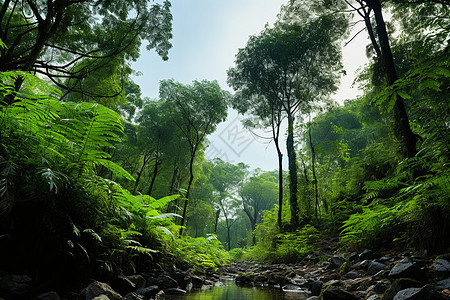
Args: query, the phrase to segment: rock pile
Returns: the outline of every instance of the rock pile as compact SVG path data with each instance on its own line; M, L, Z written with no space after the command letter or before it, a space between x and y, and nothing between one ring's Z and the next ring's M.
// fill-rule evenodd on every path
M366 249L363 253L354 253L343 255L330 255L319 253L309 256L300 263L292 264L280 264L268 265L245 262L234 263L218 270L223 274L228 275L237 274L235 280L238 285L250 286L273 285L282 289L287 292L300 292L309 296L308 300L319 299L327 300L352 299L379 300L421 300L450 299L450 265L447 255L434 261L427 258L407 253L397 256L381 255Z
M193 289L200 288L204 285L205 280L186 272L179 271L173 272L160 272L156 271L152 274L148 275L136 275L126 276L120 275L111 280L109 283L94 281L83 289L79 294L74 294L68 297L61 298L55 291L44 292L36 297L32 297L32 278L22 275L12 275L0 272L0 299L18 299L53 300L67 299L88 300L136 300L159 299L164 299L165 295L184 294ZM213 284L209 280L205 283Z

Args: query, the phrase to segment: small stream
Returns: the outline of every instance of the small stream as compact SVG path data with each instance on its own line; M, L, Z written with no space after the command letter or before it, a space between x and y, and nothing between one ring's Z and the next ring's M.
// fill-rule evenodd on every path
M227 299L238 300L256 299L261 300L274 300L293 299L304 300L309 297L307 293L300 291L284 291L279 288L266 286L262 287L245 287L237 286L232 278L222 278L219 283L212 287L201 291L193 291L184 295L176 295L166 296L166 299L179 300L223 300Z

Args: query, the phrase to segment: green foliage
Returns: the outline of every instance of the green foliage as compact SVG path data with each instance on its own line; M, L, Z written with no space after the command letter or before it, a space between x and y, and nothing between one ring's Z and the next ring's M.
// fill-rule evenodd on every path
M317 249L314 244L317 242L320 237L319 231L313 226L308 224L292 233L283 233L278 235L277 248L275 254L276 258L282 261L297 261L318 250Z
M429 91L441 92L446 86L450 77L450 73L449 69L450 65L450 61L448 58L448 47L444 50L439 52L434 56L419 60L414 67L407 72L403 78L398 80L392 85L381 91L374 99L375 102L383 105L387 105L389 111L392 109L398 96L399 96L405 99L411 99L410 90L414 88L414 92L419 94Z
M349 219L344 222L343 229L341 233L341 241L343 245L360 248L367 247L375 248L384 245L404 246L433 251L444 251L448 246L448 242L444 237L448 230L440 226L450 220L450 207L449 203L450 179L449 171L439 161L433 162L428 155L404 161L398 165L394 174L376 181L368 181L365 185L366 192L365 199L375 201L369 206L363 208L363 212L351 215ZM407 181L411 169L420 169L425 175L419 177L412 181Z
M246 252L243 248L234 248L228 252L231 257L231 258L233 261L237 261L242 260L243 256Z
M83 58L91 58L96 61L106 62L118 57L137 60L141 43L147 41L146 49L154 49L163 59L167 60L168 51L171 47L170 43L172 22L172 16L170 12L170 1L164 1L150 4L146 1L111 1L99 2L88 0L58 3L51 2L27 3L13 3L7 2L3 5L0 20L3 29L0 37L9 48L9 52L2 52L0 59L1 71L9 70L29 70L36 67L42 73L50 72L54 77L58 72L69 73L68 69Z
M193 238L188 236L176 240L176 243L173 245L175 261L177 264L185 267L190 266L194 266L194 269L199 272L203 272L206 270L215 270L217 267L222 266L230 262L231 256L224 249L222 245L215 235L211 235L206 238L204 237Z
M43 243L47 246L28 257L29 268L36 268L42 263L36 258L42 256L56 276L60 270L56 260L72 257L74 276L85 272L108 273L121 271L134 272L140 267L136 263L145 257L149 262L174 239L174 233L180 229L173 221L180 215L171 213L161 214L169 202L173 201L179 196L173 195L156 200L148 196L135 196L115 182L97 175L98 166L106 167L115 177L122 177L134 182L133 177L120 166L110 160L109 150L121 141L119 137L123 130L120 115L99 104L64 102L57 99L60 92L29 73L1 73L0 88L2 99L11 95L15 96L15 102L0 107L1 139L1 152L0 211L2 217L21 218L21 224L12 238L19 247L22 240L26 248L36 248L33 243ZM11 85L19 75L25 80L22 89L16 93ZM2 251L24 251L16 248L4 247ZM30 227L35 232L30 234ZM12 209L18 213L11 214Z
M124 169L108 160L110 156L104 149L114 147L113 143L120 141L119 135L123 129L119 115L101 105L92 103L85 103L61 102L56 97L60 94L57 89L52 88L36 77L25 73L2 73L1 88L2 99L15 94L15 101L10 105L1 107L0 118L2 126L1 134L2 144L2 156L16 164L35 164L39 170L45 169L41 174L53 187L55 175L62 174L77 176L85 176L94 172L96 166L101 165L105 166L117 176L123 176L130 180L134 180ZM21 92L15 93L11 85L19 76L24 77L24 88ZM60 168L52 171L53 167Z
M377 203L378 204L371 207L364 207L362 213L356 213L351 215L348 220L344 221L344 225L342 227L340 243L351 249L359 249L364 247L373 248L377 248L384 245L389 245L392 241L394 236L398 229L397 225L399 217L400 206L390 208Z
M288 232L280 233L277 227L277 206L275 208L269 211L265 211L263 215L263 222L257 225L254 233L258 240L257 244L242 255L243 260L251 260L271 262L292 262L297 261L318 250L315 245L321 235L317 229L311 225L308 224L298 229L294 232Z

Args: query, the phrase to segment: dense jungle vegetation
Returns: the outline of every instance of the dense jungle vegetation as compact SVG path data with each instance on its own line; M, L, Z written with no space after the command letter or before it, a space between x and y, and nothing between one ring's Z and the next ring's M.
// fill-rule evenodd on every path
M86 278L104 279L118 273L130 274L154 268L193 268L199 272L229 263L233 258L266 261L294 261L320 249L320 241L329 237L339 237L339 247L344 251L368 248L448 253L450 245L449 153L450 3L446 0L417 1L403 0L363 0L291 1L281 9L277 22L251 37L244 48L236 50L235 64L228 71L228 83L234 93L223 90L216 81L205 80L184 84L172 79L160 81L160 99L148 99L132 79L131 62L137 61L141 45L154 50L165 60L171 47L172 18L169 1L76 1L4 0L0 11L0 270L29 274L43 286L53 285L63 290L77 287ZM234 164L218 158L206 159L208 137L225 118L230 107L245 115L246 128L269 128L279 163L278 170L252 170L245 162ZM371 63L362 69L355 84L364 91L364 96L338 104L330 100L337 89L343 69L341 57L343 43L352 48L350 31L355 23L365 22L365 33L372 42L366 47ZM283 170L282 158L288 160L288 170ZM389 13L389 23L382 18Z

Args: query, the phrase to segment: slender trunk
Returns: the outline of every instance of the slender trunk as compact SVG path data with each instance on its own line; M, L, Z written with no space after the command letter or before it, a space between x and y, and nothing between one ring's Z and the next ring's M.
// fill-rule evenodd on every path
M316 174L315 167L316 154L315 149L312 142L311 131L311 125L310 125L308 130L310 147L311 148L312 160L312 165L313 181L315 192L315 217L317 221L318 219L318 212L319 208L318 197L318 185L317 178Z
M377 42L375 36L371 22L370 14L370 10L364 15L366 16L363 16L368 33L375 52L378 58L379 57L381 56L381 51Z
M169 195L175 194L174 193L174 189L177 176L178 170L178 168L176 164L176 160L174 160L174 162L173 173L171 182L169 190Z
M215 214L215 221L214 234L218 235L217 234L217 231L218 221L220 214L220 209L218 209Z
M306 207L306 214L308 218L312 215L311 211L311 207L309 191L309 180L307 172L307 167L304 159L302 155L301 158L301 159L303 170L303 174L305 179L305 183L303 186L303 190L304 204Z
M254 233L254 232L256 228L256 224L258 216L259 210L260 209L256 206L254 207L253 222L251 223L252 229L252 239L253 245L256 245L256 237Z
M282 227L282 217L283 197L283 167L282 163L283 163L282 159L283 155L281 151L279 143L278 133L277 131L277 135L274 139L278 157L278 178L279 182L278 189L278 197L279 201L278 206L279 204L278 215L278 226L281 231Z
M222 202L221 204L223 211L223 212L225 219L225 223L227 231L227 248L229 252L231 248L230 235L230 230L231 226L230 221L228 217L225 209L223 209L224 207Z
M136 194L136 190L141 177L146 165L148 161L148 156L146 153L144 156L142 165L137 175L137 176L133 189L133 194Z
M402 156L409 158L416 156L416 137L410 127L407 113L403 98L398 95L393 109L394 127L394 133L401 146L401 152ZM393 85L398 78L389 41L385 23L383 17L381 4L379 0L366 0L366 3L373 9L377 26L376 29L380 45L382 55L381 56L389 85Z
M276 109L275 103L272 103L271 108L271 119L272 133L277 153L278 161L278 177L279 181L278 190L278 203L279 207L278 212L278 219L277 221L279 230L282 231L282 221L283 199L283 167L282 163L283 155L281 151L279 142L280 128L282 120L281 115L281 111Z
M246 205L243 205L243 209L246 214L248 217L251 224L252 236L252 241L253 245L256 245L256 238L254 234L254 232L256 225L256 217L257 215L254 210L253 217L250 211Z
M294 229L298 228L299 224L299 211L297 197L297 187L298 183L297 172L296 155L294 147L294 137L293 126L294 118L290 113L288 116L288 126L287 149L289 165L290 189L290 196L291 218L291 224Z
M183 233L183 227L185 224L185 220L186 214L189 198L191 186L194 178L193 169L194 160L195 156L195 151L194 149L191 153L190 163L189 166L189 170L190 176L188 185L186 193L185 201L183 211L181 222L180 235L184 234Z
M231 225L229 224L228 219L226 219L227 231L228 247L228 251L232 250L231 249L230 231Z
M150 197L153 189L157 174L158 174L158 167L160 163L159 158L159 154L155 154L157 155L155 159L155 163L153 171L153 175L151 181L148 192L148 194Z

